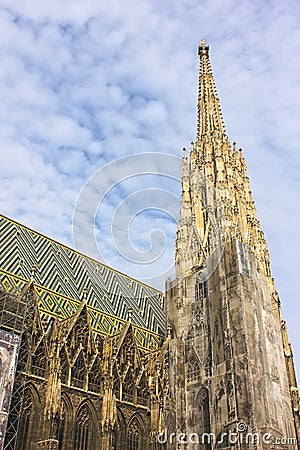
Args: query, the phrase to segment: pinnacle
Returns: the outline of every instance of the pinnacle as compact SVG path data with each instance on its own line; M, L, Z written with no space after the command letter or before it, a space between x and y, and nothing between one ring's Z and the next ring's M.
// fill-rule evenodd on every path
M37 270L36 266L32 266L30 270L31 272L30 280L33 281L34 281L35 274Z
M221 110L220 104L209 59L209 48L206 44L204 39L202 39L198 49L198 54L200 59L199 82L198 107L198 117L197 136L197 140L202 139L203 136L209 136L216 132L218 132L220 136L226 136Z
M83 301L87 302L88 290L89 289L85 288L83 290Z

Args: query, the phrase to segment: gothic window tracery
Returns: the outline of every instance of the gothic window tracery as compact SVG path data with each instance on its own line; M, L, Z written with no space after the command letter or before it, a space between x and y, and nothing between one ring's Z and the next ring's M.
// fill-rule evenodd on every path
M58 429L58 439L59 443L58 446L58 450L62 450L63 449L66 431L66 406L65 401L62 397L61 406L61 415L59 420Z
M120 379L116 370L116 366L114 366L114 381L113 386L114 394L116 398L116 399L120 400Z
M129 368L126 374L125 378L123 382L123 387L122 391L123 393L122 400L133 403L134 399L135 387L134 380L131 368Z
M120 373L124 373L128 364L131 364L131 368L135 366L136 358L136 352L135 339L133 331L131 327L128 330L121 347L117 357Z
M92 440L91 432L92 430L92 420L91 413L89 407L85 403L80 409L76 417L75 434L74 450L91 450Z
M71 382L72 386L83 389L85 388L86 372L85 360L84 359L83 352L81 351L78 356L72 368L72 373Z
M198 304L199 302L200 309L203 309L203 303L205 294L205 290L204 283L198 282L197 281L195 288L195 299Z
M140 380L139 385L137 389L137 403L141 405L147 406L149 394L148 389L148 385L146 377L144 372Z
M102 368L101 360L99 355L98 355L95 360L92 367L89 372L88 379L89 392L90 391L99 393L100 391L101 386Z
M117 419L113 430L112 439L112 450L124 450L125 447L126 449L126 444L124 444L124 436L126 440L125 429L125 422L119 410L117 413Z
M89 328L86 317L82 311L68 337L67 341L67 345L71 361L75 355L77 350L81 346L84 350L87 355L90 349L88 344L90 340L89 337Z
M197 398L199 417L197 421L198 422L200 426L199 434L203 436L206 432L209 436L210 430L210 423L209 400L209 396L208 391L207 389L203 387L200 391ZM211 445L209 441L208 440L204 442L204 446L205 450L211 450Z
M27 388L24 393L21 413L19 427L18 439L18 443L17 448L21 450L30 450L32 441L32 431L33 433L32 425L33 421L31 419L33 413L34 415L33 402L33 396L29 388Z
M37 348L32 356L31 368L31 372L35 375L42 377L44 377L46 372L47 363L46 352L45 346L43 341L41 341Z
M138 450L142 447L140 447L141 437L141 432L140 425L137 419L138 418L133 418L130 423L128 429L127 446L127 450Z
M96 347L98 352L99 356L102 357L103 349L103 340L100 335L96 335L95 340Z
M60 359L61 377L61 381L62 383L67 385L68 384L69 376L70 366L67 354L66 348L64 345L60 353Z
M195 381L199 381L200 377L201 369L199 360L193 348L190 348L187 353L187 379L188 383L194 382Z
M174 437L171 437L176 435L176 424L175 419L173 415L169 413L166 420L166 428L167 442L168 442L167 449L170 450L176 450L176 441Z

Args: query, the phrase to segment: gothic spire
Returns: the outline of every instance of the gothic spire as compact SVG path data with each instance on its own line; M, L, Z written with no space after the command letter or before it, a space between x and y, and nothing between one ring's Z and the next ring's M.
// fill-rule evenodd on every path
M226 136L225 128L223 123L222 114L211 67L209 59L209 46L207 46L204 39L202 39L198 49L198 53L200 62L199 71L199 81L198 104L197 140L201 139L206 135L210 135L216 131L220 137Z
M224 127L221 110L208 55L209 49L203 38L199 47L200 69L198 105L198 118L197 141L191 144L190 162L184 149L182 163L182 202L176 242L176 268L177 274L186 274L203 264L209 256L220 247L220 239L236 238L248 246L256 256L259 269L263 274L270 276L270 265L267 247L261 227L256 214L255 204L252 199L245 161L242 153L237 151L236 143L231 146Z

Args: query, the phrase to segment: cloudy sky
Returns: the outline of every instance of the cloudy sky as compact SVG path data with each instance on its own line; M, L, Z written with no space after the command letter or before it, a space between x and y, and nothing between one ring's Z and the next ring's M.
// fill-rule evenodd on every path
M176 226L176 206L180 189L175 159L170 156L166 165L150 156L130 159L130 154L152 152L180 156L182 148L195 138L198 65L197 46L203 36L207 40L228 137L244 150L259 217L265 231L270 251L273 271L300 371L300 346L298 332L300 311L299 292L299 178L300 22L299 2L291 0L208 0L160 1L152 0L70 1L0 0L0 116L1 174L0 209L2 213L62 242L77 247L119 269L157 285L156 275L172 271L173 243ZM102 180L105 187L100 200L97 188ZM126 238L132 249L127 255L123 245ZM130 233L124 237L124 223Z

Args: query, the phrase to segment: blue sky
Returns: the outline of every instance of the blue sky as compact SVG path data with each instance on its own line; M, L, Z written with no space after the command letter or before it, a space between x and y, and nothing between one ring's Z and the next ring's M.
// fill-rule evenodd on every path
M187 0L178 2L134 0L103 2L93 0L60 2L56 0L33 1L2 0L0 14L0 96L1 189L0 209L2 213L67 244L72 244L72 219L78 196L89 180L109 163L133 153L154 152L180 156L182 148L195 139L198 69L197 46L203 36L210 46L210 54L228 137L244 150L254 198L270 251L273 272L300 372L300 349L298 333L300 310L298 287L299 273L299 164L300 36L300 10L298 1ZM107 193L96 211L96 237L100 253L107 263L132 275L147 280L146 264L131 265L113 248L116 241L122 248L122 229L118 226L127 216L131 246L144 255L149 265L148 281L158 285L156 275L172 270L173 248L176 216L168 205L176 204L176 199L168 200L169 193L179 194L179 183L158 163L138 176L139 164L130 163L132 175L124 181L118 165L114 166L120 178ZM132 218L121 206L123 198L133 200ZM143 215L139 207L146 189L149 208ZM94 254L89 241L82 239L81 249ZM89 184L89 202L99 194ZM111 236L110 226L116 212L115 226L116 237ZM154 208L160 198L160 210L151 209L151 189ZM141 190L139 200L131 195ZM165 191L162 198L158 189Z

